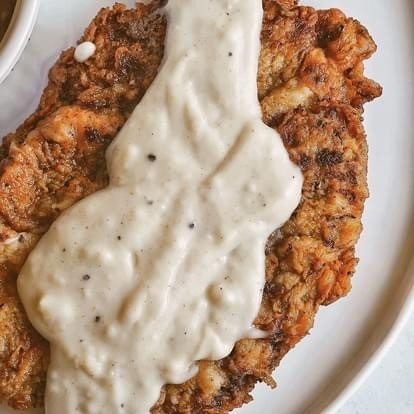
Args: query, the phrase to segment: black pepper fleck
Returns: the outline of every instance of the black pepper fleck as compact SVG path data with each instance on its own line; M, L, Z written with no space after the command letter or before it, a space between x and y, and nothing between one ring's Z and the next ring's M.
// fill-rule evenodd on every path
M234 53L230 52L228 54L229 57L233 56L233 54Z
M95 322L97 323L100 322L101 318L100 316L96 316L95 318Z
M124 404L123 403L119 406L122 408L124 408Z
M117 237L118 240L121 240L122 238L119 234Z
M21 234L18 239L18 242L23 243L24 241L25 240L23 235Z
M195 227L195 223L191 223L187 226L191 229L194 229Z
M85 275L81 278L85 281L91 280L89 279L91 278L90 275L87 274Z
M149 154L147 157L150 162L155 162L157 158L154 154Z

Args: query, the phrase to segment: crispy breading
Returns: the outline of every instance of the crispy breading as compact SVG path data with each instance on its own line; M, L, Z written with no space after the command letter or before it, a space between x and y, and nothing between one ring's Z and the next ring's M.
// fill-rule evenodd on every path
M152 82L162 59L165 30L165 19L154 12L158 5L154 3L150 6L139 6L134 10L126 10L124 6L117 5L111 10L103 9L84 33L84 38L94 41L97 46L96 54L84 64L74 61L74 48L64 52L49 73L49 83L43 94L37 111L13 134L8 135L3 144L3 160L0 165L0 399L19 409L42 405L49 354L48 344L33 329L27 319L16 292L16 278L25 259L40 237L59 214L77 201L107 185L108 180L104 154L107 147Z
M270 236L266 250L266 282L261 310L254 324L270 334L266 339L240 340L229 357L217 362L201 361L197 376L184 384L165 386L152 413L225 413L251 400L249 393L259 380L275 386L271 374L282 358L310 329L319 306L330 303L347 294L357 261L354 249L362 228L361 215L368 192L366 183L367 147L362 122L363 104L381 95L381 87L363 76L363 60L369 58L375 50L375 44L364 27L337 10L317 11L308 7L297 7L294 0L264 0L265 11L262 35L262 48L258 76L259 97L265 122L279 131L292 160L301 167L305 179L301 203L288 222ZM121 4L101 11L82 37L97 44L96 54L84 64L73 59L73 48L63 53L50 72L48 85L43 94L39 108L15 133L7 136L1 152L0 181L0 399L19 409L42 405L49 354L48 344L32 328L19 301L16 290L16 277L27 255L54 219L75 202L108 184L104 153L106 148L154 79L162 58L166 21L157 11L162 4L162 0L127 11Z

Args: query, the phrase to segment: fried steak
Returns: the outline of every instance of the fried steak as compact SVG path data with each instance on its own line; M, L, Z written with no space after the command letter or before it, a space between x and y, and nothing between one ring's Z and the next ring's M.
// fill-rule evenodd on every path
M181 385L166 385L152 413L225 413L251 400L250 392L258 381L276 386L271 374L282 358L311 328L319 306L331 303L349 292L351 277L356 267L355 246L362 229L361 218L364 202L368 195L366 178L367 162L367 146L362 122L363 104L381 95L381 86L364 77L363 61L374 53L376 46L366 29L357 21L346 17L340 10L317 11L309 7L299 7L294 0L264 0L264 15L258 85L264 121L280 133L293 162L300 166L305 178L301 203L287 223L270 236L266 250L266 282L262 306L254 325L270 334L266 339L239 340L230 356L219 361L200 361L197 376ZM16 131L6 137L0 151L0 400L19 410L42 405L49 357L48 343L31 327L17 294L16 278L26 257L57 216L80 199L106 186L108 181L104 155L106 149L154 79L162 59L166 20L159 11L165 1L157 0L148 5L139 4L130 11L120 4L101 10L81 38L96 43L96 53L85 64L74 61L74 48L64 51L49 73L49 81L37 110Z

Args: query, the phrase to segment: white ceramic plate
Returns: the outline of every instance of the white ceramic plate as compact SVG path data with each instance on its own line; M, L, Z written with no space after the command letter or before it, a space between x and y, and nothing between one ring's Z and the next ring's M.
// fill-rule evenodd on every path
M414 2L409 0L304 0L302 2L319 7L338 7L360 20L367 26L379 45L379 51L367 65L367 73L384 86L384 96L366 107L365 122L370 147L369 178L371 197L367 203L364 218L365 229L358 247L358 253L361 260L353 284L350 296L319 312L313 332L287 355L275 375L280 387L274 392L258 386L255 402L240 410L239 414L259 414L274 413L283 414L335 412L367 376L386 351L407 318L414 303L414 267L408 268L414 249L414 50L411 43L414 38ZM0 88L0 136L16 127L36 107L41 91L45 84L47 71L61 50L73 44L100 6L111 4L112 0L42 0L39 18L30 42L14 72Z

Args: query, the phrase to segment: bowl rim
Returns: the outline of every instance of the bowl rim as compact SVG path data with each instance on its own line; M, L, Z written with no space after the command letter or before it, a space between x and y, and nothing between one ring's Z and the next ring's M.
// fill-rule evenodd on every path
M38 13L40 4L40 0L17 0L11 21L5 35L0 43L0 83L2 83L12 70L20 57L28 41L34 27Z

